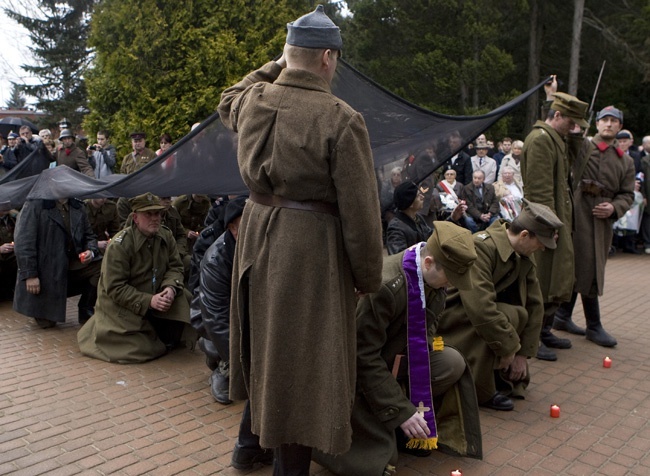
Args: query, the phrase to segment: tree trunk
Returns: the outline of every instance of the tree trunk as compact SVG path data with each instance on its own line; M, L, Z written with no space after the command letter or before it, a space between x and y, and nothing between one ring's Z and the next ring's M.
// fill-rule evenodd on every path
M584 12L585 0L574 0L574 10L573 27L571 49L571 56L568 93L577 96L579 76L581 41L581 34Z

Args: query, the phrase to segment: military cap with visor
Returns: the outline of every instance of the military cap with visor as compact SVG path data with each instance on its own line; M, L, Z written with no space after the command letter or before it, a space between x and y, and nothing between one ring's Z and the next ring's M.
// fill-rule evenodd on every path
M605 117L609 116L613 117L617 119L623 124L623 115L622 111L613 106L607 106L597 113L596 121L603 119Z
M456 225L447 221L436 221L434 231L428 240L426 245L428 250L434 258L435 262L442 266L449 281L457 289L464 290L473 288L469 270L476 260L477 256L471 232L467 229Z
M590 127L585 118L588 108L588 104L578 99L574 96L565 93L557 92L553 94L555 99L551 105L551 109L559 112L563 115L573 120L577 124L584 128Z
M540 242L548 249L555 249L557 245L555 237L558 232L559 228L564 227L563 223L548 206L532 202L522 198L522 208L520 213L514 220L525 229L534 233Z
M165 207L161 203L159 197L151 193L147 193L131 198L129 202L133 212L142 212L156 210L163 210Z

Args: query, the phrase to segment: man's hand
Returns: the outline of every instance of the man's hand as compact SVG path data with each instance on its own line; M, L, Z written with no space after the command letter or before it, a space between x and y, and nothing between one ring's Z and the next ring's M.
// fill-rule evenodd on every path
M26 288L29 293L37 295L40 294L41 289L40 285L40 281L38 277L34 277L36 278L30 278L26 279Z
M0 254L6 254L10 253L14 251L14 244L12 243L5 243L0 246Z
M516 382L520 381L525 378L527 373L526 356L516 355L513 361L510 366L508 374L508 379L512 382Z
M546 94L546 99L552 101L554 100L553 94L558 91L557 90L558 85L557 83L557 79L556 75L551 75L551 78L549 82L548 82L544 85L544 89Z
M99 250L104 251L105 251L108 245L109 241L103 240L97 242Z
M150 307L155 310L162 312L167 312L171 307L175 298L175 290L170 287L166 287L163 291L157 294L153 295L151 300Z
M451 214L451 220L455 222L457 222L462 218L465 213L467 209L467 206L465 200L460 200L458 204L454 209Z
M193 240L199 237L199 233L195 231L189 230L188 229L187 237L189 240Z
M491 217L491 213L488 212L480 215L480 219L484 222L488 223Z
M425 419L423 415L417 412L403 423L400 426L406 437L411 438L415 438L426 439L430 435L430 431Z
M597 205L593 208L592 213L595 218L606 219L610 217L614 212L614 206L608 202L604 202Z
M514 352L513 354L502 356L499 358L499 362L497 368L503 370L504 370L508 369L511 365L515 357L515 356Z

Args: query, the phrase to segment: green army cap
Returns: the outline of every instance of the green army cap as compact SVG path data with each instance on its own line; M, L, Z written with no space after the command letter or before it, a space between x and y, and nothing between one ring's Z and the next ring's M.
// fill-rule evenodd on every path
M165 207L161 205L159 197L151 193L146 193L133 198L129 201L131 208L133 212L141 212L153 210L163 210Z
M584 128L590 127L585 119L584 119L588 109L588 104L578 99L574 96L565 93L557 92L553 94L554 98L555 98L551 106L551 109L558 111L562 114L574 120L579 125Z
M427 242L427 248L434 258L435 262L440 264L443 268L447 277L452 285L460 290L471 289L472 283L470 276L468 272L470 268L476 260L477 256L471 232L467 229L458 226L450 222L444 221L436 221L434 231Z
M548 206L532 202L522 198L522 208L520 213L514 220L525 229L534 233L542 244L549 249L555 249L557 245L555 237L559 228L564 227L563 223Z

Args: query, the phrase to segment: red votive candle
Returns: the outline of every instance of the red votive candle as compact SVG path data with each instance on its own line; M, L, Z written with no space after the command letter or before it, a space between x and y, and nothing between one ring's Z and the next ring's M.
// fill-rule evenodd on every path
M551 405L550 410L550 417L555 418L559 418L560 416L560 407L557 405Z
M462 471L460 469L456 469L451 471L450 476L462 476Z
M603 360L603 367L606 368L611 368L612 362L611 357L610 359L607 355Z

